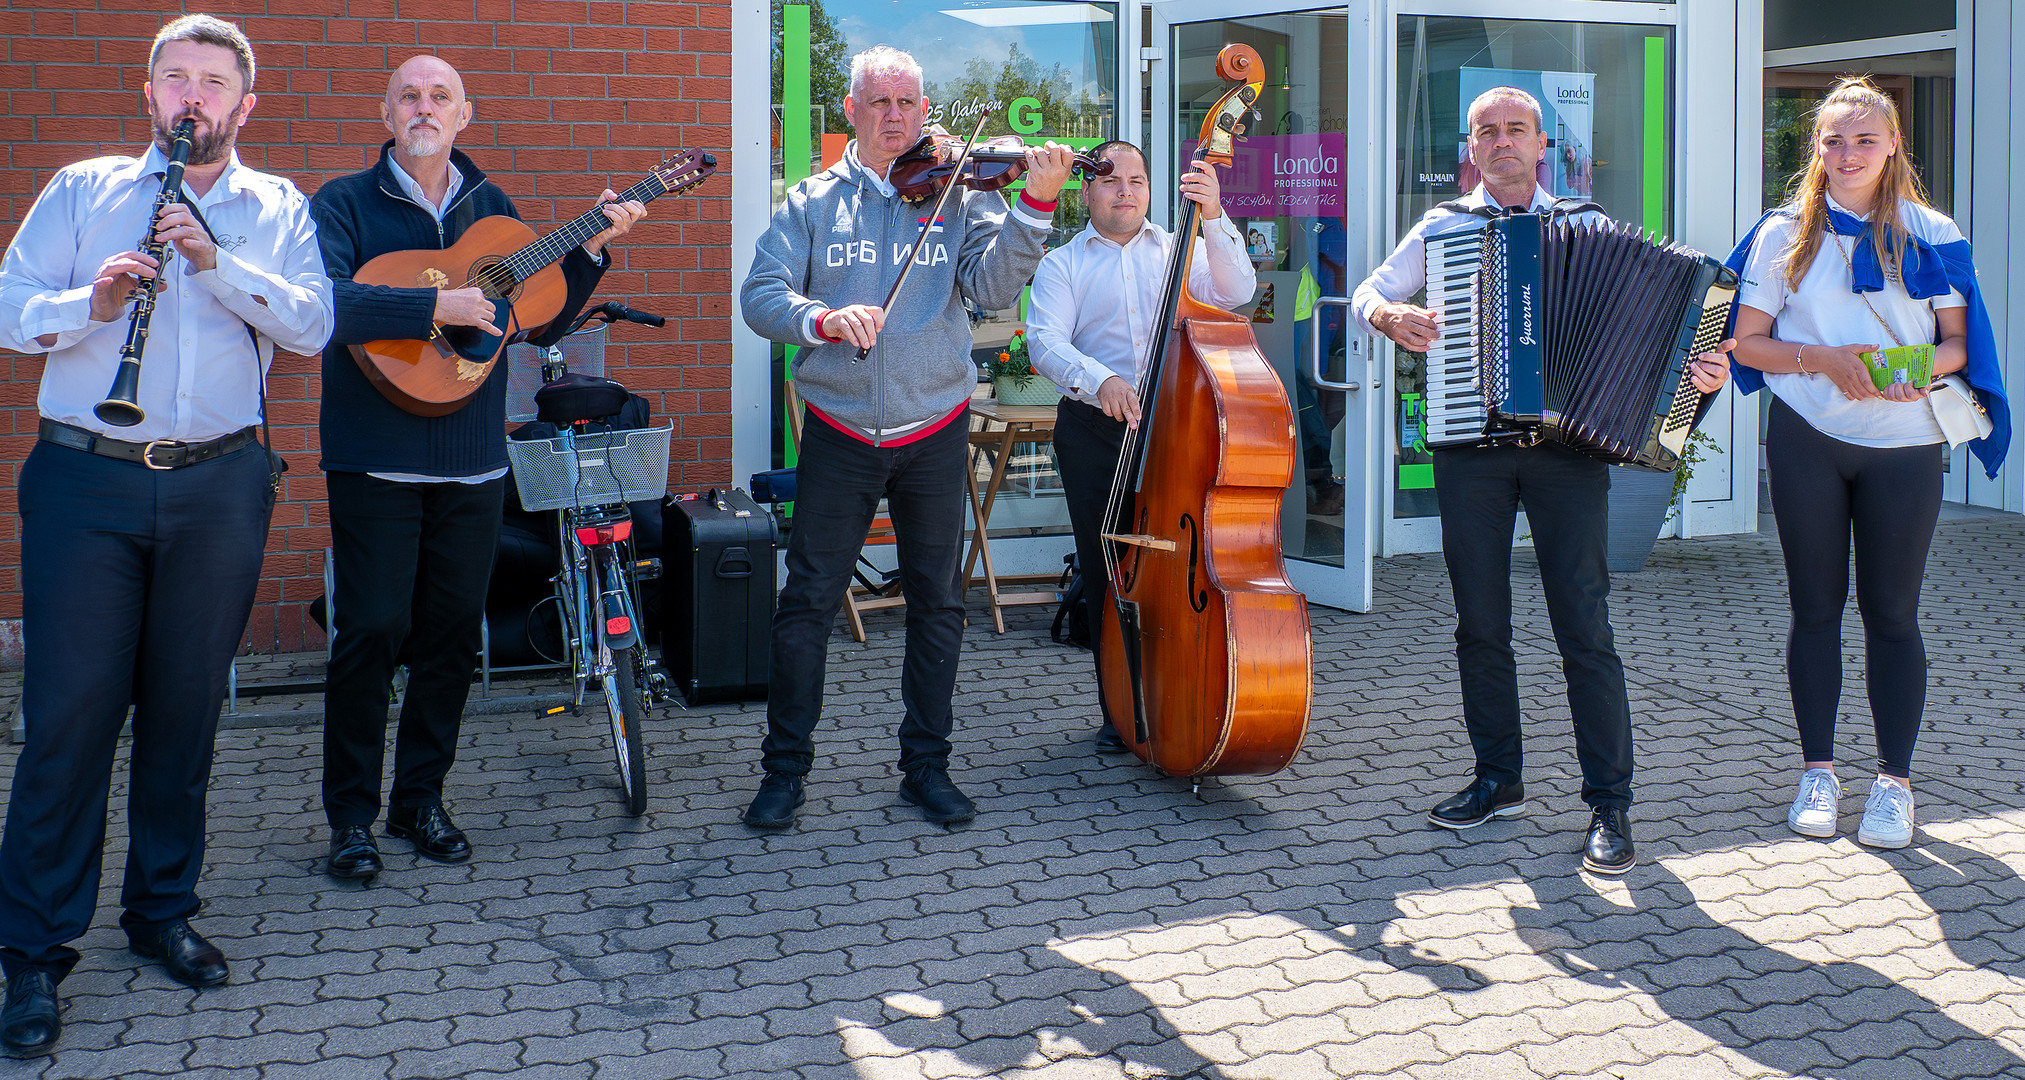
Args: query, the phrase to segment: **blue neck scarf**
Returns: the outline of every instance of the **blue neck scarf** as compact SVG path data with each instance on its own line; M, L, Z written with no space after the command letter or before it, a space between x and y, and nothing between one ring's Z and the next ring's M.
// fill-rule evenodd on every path
M1909 233L1900 261L1904 286L1911 299L1922 300L1958 291L1967 299L1967 366L1962 373L1991 417L1993 429L1989 436L1969 443L1970 450L1983 464L1989 477L1995 479L2008 451L2012 424L2002 378L2002 366L1989 316L1978 285L1969 242L1963 240L1937 246ZM1863 241L1870 232L1870 224L1829 204L1828 226L1837 235L1857 237L1851 257L1853 293L1882 292L1887 283L1876 244ZM1790 212L1782 206L1765 214L1740 242L1724 265L1741 274L1757 235L1770 218ZM1741 392L1755 393L1765 385L1763 373L1738 362L1731 357L1732 378ZM1725 336L1735 329L1734 308Z

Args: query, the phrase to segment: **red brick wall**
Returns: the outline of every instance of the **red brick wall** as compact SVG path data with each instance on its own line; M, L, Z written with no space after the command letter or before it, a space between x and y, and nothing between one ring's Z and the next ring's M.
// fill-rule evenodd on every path
M239 23L256 46L258 102L237 144L243 163L291 177L304 191L373 163L386 136L378 108L390 71L415 52L433 52L460 68L476 115L457 143L508 192L537 232L582 213L602 188L624 189L679 146L716 152L720 174L688 195L667 197L649 206L649 218L619 244L598 296L665 315L664 330L627 325L614 330L607 369L675 423L671 483L689 488L730 480L730 7L720 0L599 2L560 0L270 0L227 0L201 9ZM149 42L162 25L186 8L154 1L33 0L0 11L8 55L0 74L0 242L8 241L54 170L82 158L144 147L149 128L140 99ZM274 441L292 465L276 515L245 647L252 653L320 649L324 638L305 610L322 589L322 562L330 536L318 456L319 360L277 354L269 382ZM0 621L21 616L20 539L14 492L19 467L33 443L42 357L0 354Z

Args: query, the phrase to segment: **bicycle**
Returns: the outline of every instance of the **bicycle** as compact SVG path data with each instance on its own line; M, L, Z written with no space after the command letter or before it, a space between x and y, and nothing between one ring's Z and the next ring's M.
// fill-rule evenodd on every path
M588 691L603 693L627 815L639 816L646 807L645 747L642 725L651 703L669 697L668 677L649 662L639 628L639 583L660 577L659 559L634 559L630 502L660 499L665 495L672 425L629 430L592 430L590 425L616 417L628 398L624 387L603 378L569 381L563 343L572 335L602 332L604 326L621 319L659 327L664 319L610 302L588 310L573 323L564 339L546 350L541 370L543 388L535 394L539 419L558 427L556 438L509 439L508 450L522 504L529 512L556 511L560 565L552 583L560 617L565 665L572 669L572 703L545 711L550 716L567 709L581 716Z

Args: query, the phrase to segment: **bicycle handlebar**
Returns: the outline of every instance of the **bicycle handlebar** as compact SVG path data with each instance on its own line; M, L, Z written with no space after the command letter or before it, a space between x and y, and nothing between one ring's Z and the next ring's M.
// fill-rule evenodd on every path
M629 321L653 327L660 327L666 324L664 317L628 307L616 301L608 301L585 311L570 327L568 333L576 333L594 318L604 325L619 321Z

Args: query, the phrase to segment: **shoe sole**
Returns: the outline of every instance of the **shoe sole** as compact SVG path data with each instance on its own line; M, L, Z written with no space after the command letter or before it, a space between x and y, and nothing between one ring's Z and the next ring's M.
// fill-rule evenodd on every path
M1496 818L1505 817L1521 816L1528 812L1528 805L1522 801L1507 806L1495 808L1484 816L1464 822L1455 821L1439 817L1431 812L1427 816L1430 823L1440 827L1458 831L1482 825Z
M368 882L376 878L381 871L377 869L367 870L341 870L330 866L326 862L325 871L326 875L334 879L341 881Z
M1788 822L1789 829L1793 832L1800 835L1815 838L1834 838L1838 833L1836 825L1832 823L1822 828L1814 829L1804 827L1789 817Z
M1892 850L1902 849L1911 845L1912 838L1909 834L1902 839L1897 837L1887 838L1881 838L1860 831L1855 835L1858 842L1868 847Z
M440 855L429 851L424 848L422 839L411 830L400 830L389 824L385 831L387 836L408 842L415 846L415 854L439 863L448 864L455 864L467 861L472 857L472 850L468 847L463 853L456 855Z
M741 820L749 827L766 830L778 830L788 828L796 822L796 816L791 815L785 818L777 819L759 819L749 816L743 816Z
M22 1060L47 1056L53 1052L60 1038L60 1030L58 1036L45 1043L26 1046L9 1043L0 1043L0 1049L4 1049L6 1056Z
M1608 866L1593 862L1585 855L1582 861L1583 869L1592 873L1605 876L1618 876L1627 872L1637 864L1635 858L1621 864Z
M931 823L940 824L955 824L973 820L977 814L974 809L968 812L963 812L953 815L938 815L927 812L924 807L924 819ZM918 806L922 805L919 799L906 789L902 788L900 793L904 801L912 805Z

